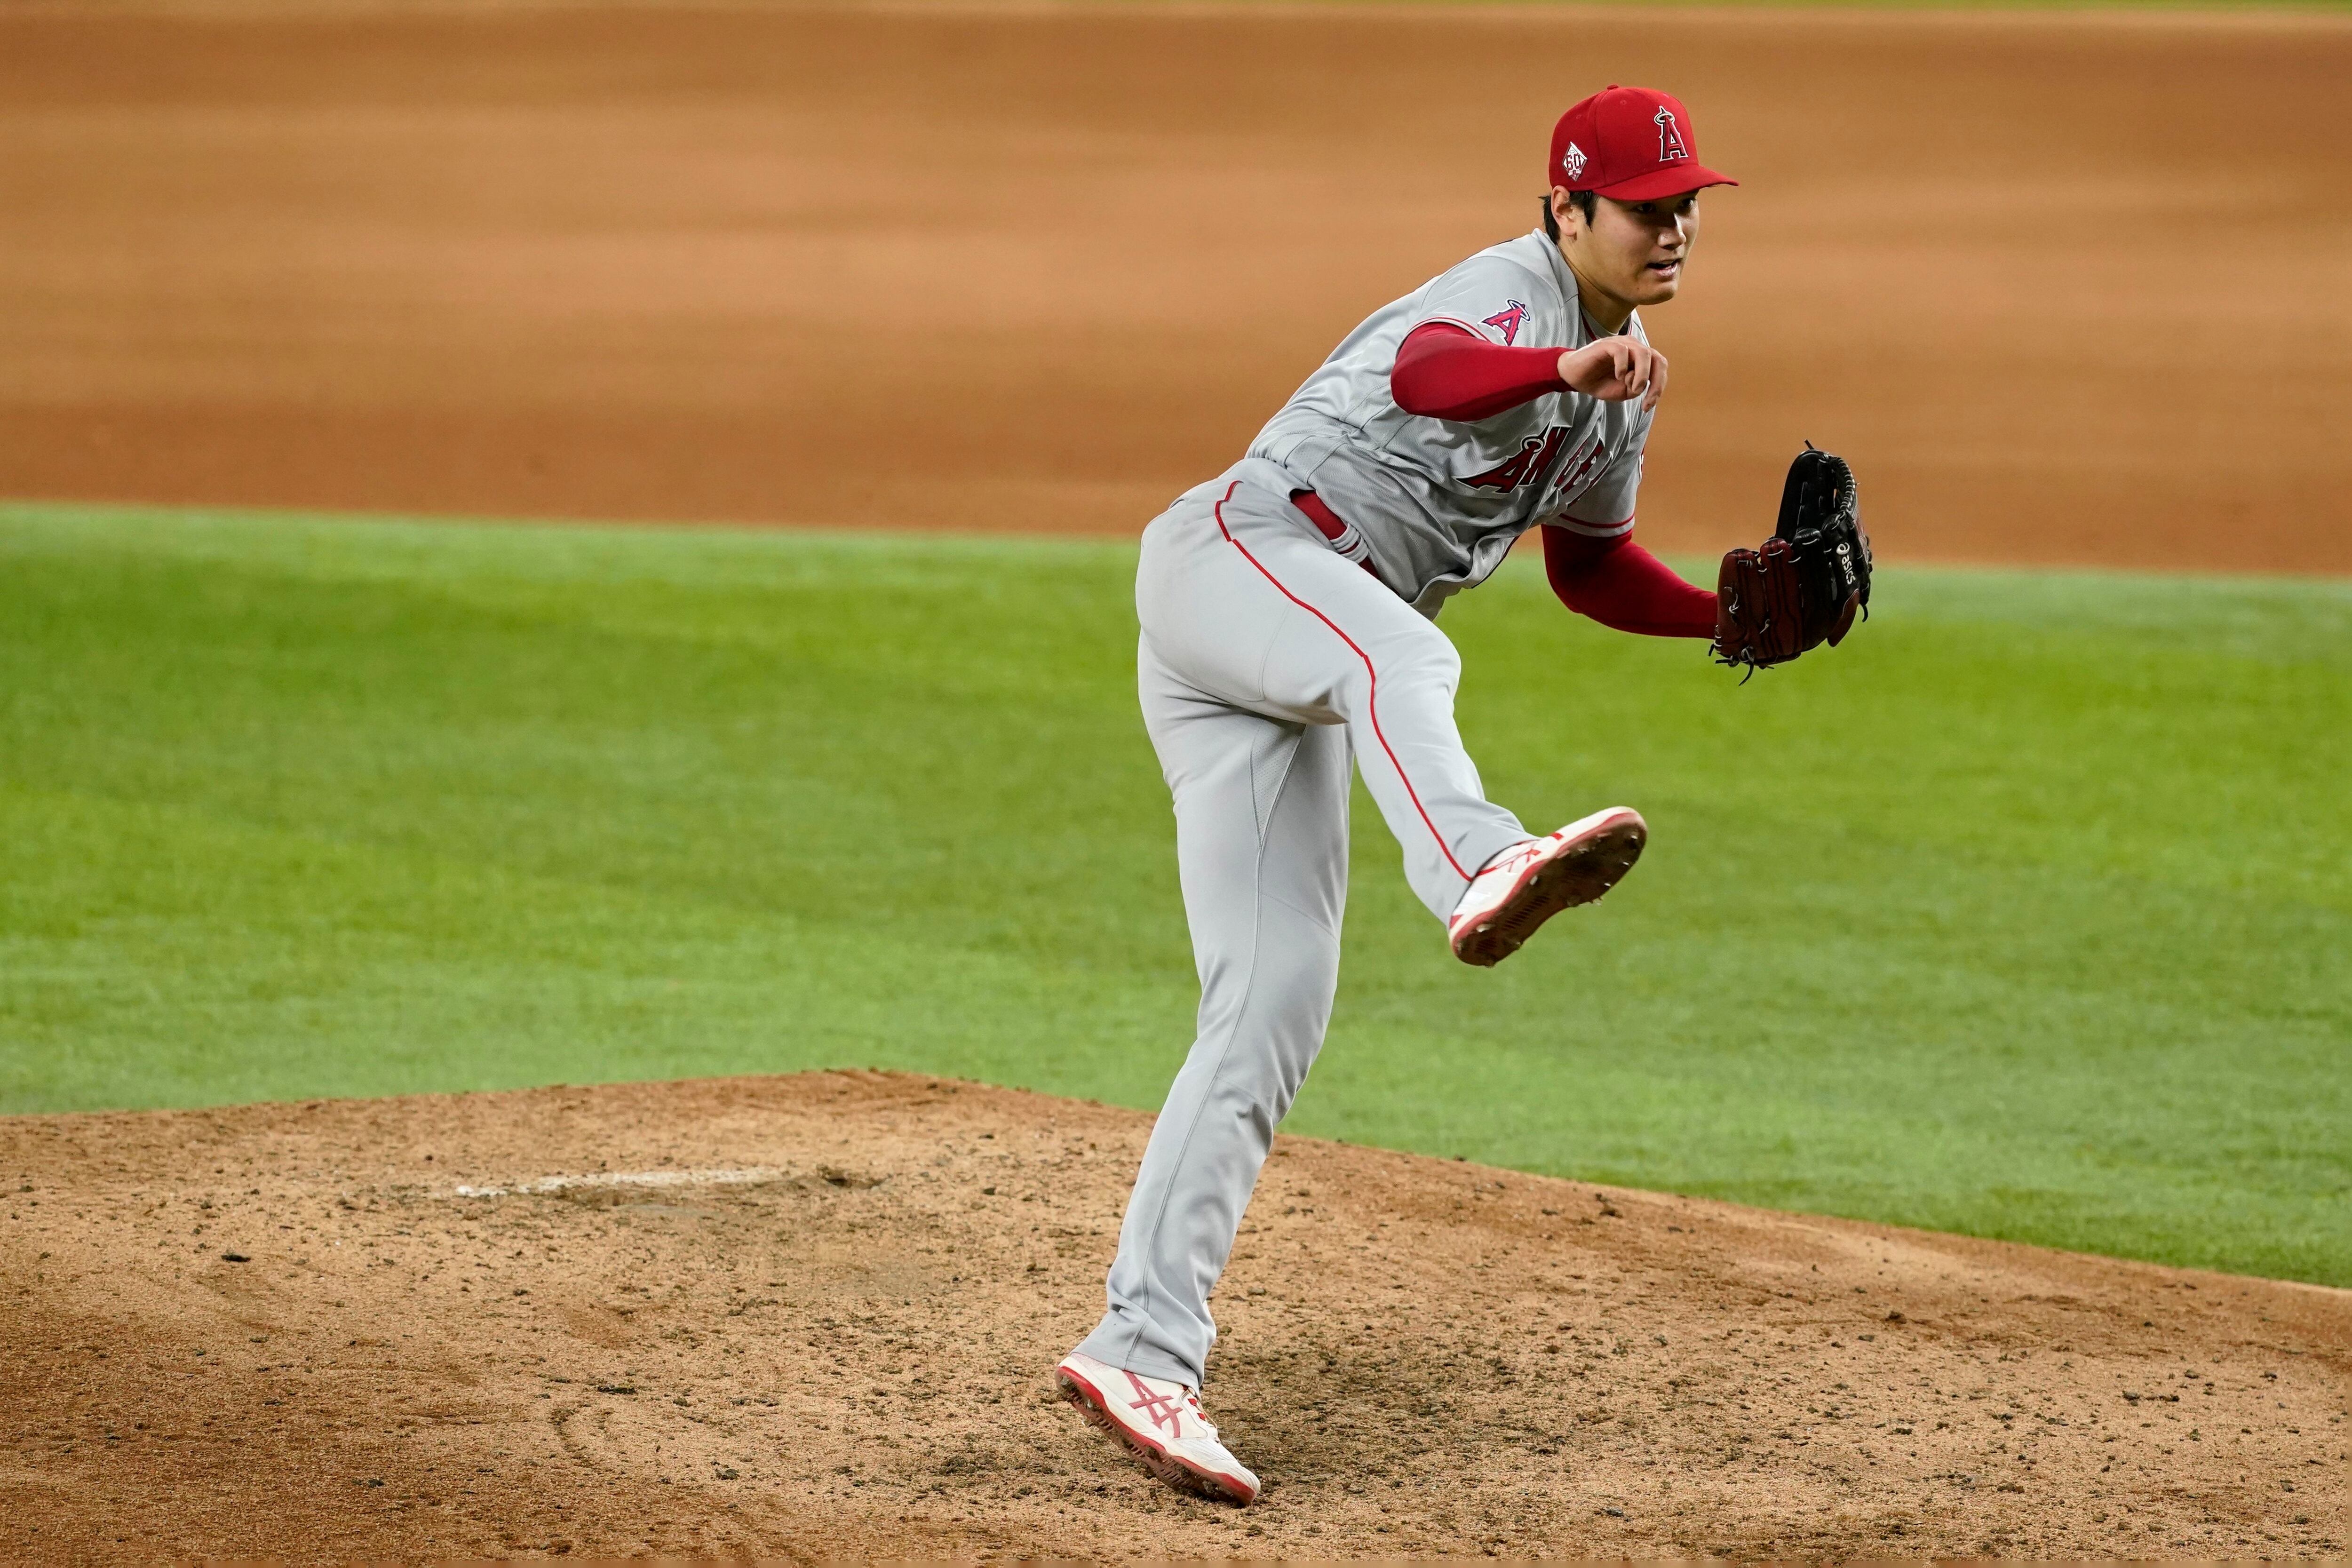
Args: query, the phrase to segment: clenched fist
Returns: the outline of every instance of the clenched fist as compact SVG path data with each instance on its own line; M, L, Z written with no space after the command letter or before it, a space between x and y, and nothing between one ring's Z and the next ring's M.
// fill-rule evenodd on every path
M1558 375L1572 390L1603 401L1626 401L1639 396L1644 412L1654 409L1666 385L1668 367L1665 356L1633 337L1619 335L1601 339L1581 349L1561 353Z

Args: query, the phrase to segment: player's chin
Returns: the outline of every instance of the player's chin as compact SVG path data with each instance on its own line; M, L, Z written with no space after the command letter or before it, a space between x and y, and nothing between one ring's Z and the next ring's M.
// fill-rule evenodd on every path
M1644 268L1641 275L1637 304L1653 304L1670 300L1677 293L1682 278L1682 266L1679 262L1663 266L1654 265Z

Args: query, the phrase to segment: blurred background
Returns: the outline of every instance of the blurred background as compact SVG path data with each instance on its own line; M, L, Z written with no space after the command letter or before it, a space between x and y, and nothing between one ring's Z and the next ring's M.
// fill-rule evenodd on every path
M1445 612L1466 662L1461 720L1495 796L1542 826L1624 800L1656 833L1638 878L1491 975L1452 963L1362 800L1339 1012L1293 1129L1522 1168L2344 1285L2352 1271L2352 15L2341 9L728 4L557 0L0 0L0 1112L192 1104L883 1064L1154 1107L1189 1042L1194 994L1164 791L1133 708L1132 541L1171 495L1218 472L1350 326L1465 255L1533 226L1549 126L1568 102L1616 80L1675 91L1733 188L1712 192L1685 294L1647 322L1675 368L1647 460L1641 532L1693 575L1768 531L1786 461L1807 437L1852 458L1884 568L1873 621L1843 647L1740 687L1688 645L1616 637L1563 613L1526 561Z
M1653 542L1715 552L1756 534L1788 454L1806 437L1856 458L1876 540L1888 558L2336 572L2352 569L2345 435L2352 377L2352 40L2343 14L1504 7L922 7L542 3L26 5L0 9L0 196L9 216L0 281L0 493L28 497L1131 535L1175 492L1220 469L1355 321L1469 252L1532 226L1549 125L1567 102L1617 79L1666 87L1690 104L1708 158L1744 182L1711 195L1685 296L1648 322L1676 368L1642 506Z

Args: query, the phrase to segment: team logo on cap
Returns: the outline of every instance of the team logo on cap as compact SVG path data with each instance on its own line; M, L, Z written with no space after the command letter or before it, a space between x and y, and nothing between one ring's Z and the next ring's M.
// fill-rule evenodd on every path
M1673 111L1661 104L1653 119L1659 128L1660 147L1659 161L1663 163L1689 156Z
M1580 177L1588 162L1586 153L1571 141L1568 145L1561 160L1562 170L1570 181Z

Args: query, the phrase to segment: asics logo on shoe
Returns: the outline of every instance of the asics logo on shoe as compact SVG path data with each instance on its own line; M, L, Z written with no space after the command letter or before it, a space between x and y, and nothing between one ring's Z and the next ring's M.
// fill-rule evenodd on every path
M1055 1370L1063 1394L1135 1457L1157 1479L1181 1490L1245 1505L1258 1496L1258 1479L1219 1442L1216 1428L1204 1418L1195 1390L1183 1383L1145 1377L1074 1351ZM1117 1392L1119 1377L1126 1377L1129 1392Z
M1508 879L1531 860L1538 858L1554 844L1557 837L1532 839L1500 852L1473 877L1473 885L1486 883L1491 887L1496 881Z
M1157 1427L1163 1426L1171 1437L1181 1434L1181 1416L1184 1402L1180 1394L1159 1393L1153 1390L1137 1374L1129 1371L1125 1373L1135 1390L1137 1408Z

